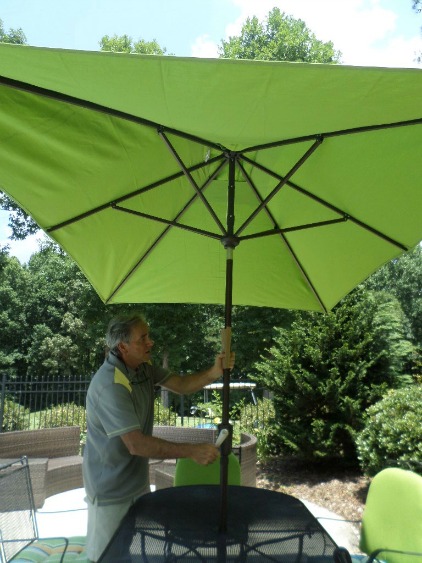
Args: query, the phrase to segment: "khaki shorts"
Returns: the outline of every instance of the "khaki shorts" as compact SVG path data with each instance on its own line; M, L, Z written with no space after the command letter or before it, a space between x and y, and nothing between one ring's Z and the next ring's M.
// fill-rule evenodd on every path
M102 506L98 506L97 501L92 504L88 498L85 499L87 503L88 511L87 539L86 546L86 553L89 561L96 563L107 546L113 535L116 531L121 521L135 501L142 495L140 495L135 498L124 503Z

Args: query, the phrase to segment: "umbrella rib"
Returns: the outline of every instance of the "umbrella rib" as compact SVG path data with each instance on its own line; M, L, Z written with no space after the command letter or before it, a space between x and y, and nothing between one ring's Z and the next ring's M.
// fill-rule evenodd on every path
M239 237L239 242L252 239L276 235L278 234L283 235L287 233L293 232L332 225L345 222L347 221L347 217L343 217L338 219L329 220L306 224L283 228L276 228L250 234Z
M284 234L285 230L280 229L278 224L269 208L265 205L264 209L274 226L274 229L271 233L269 230L268 234L279 234L281 238L286 246L303 277L306 283L324 311L326 312L327 310L319 294L306 271L287 239ZM238 160L237 163L245 178L248 184L249 185L259 201L263 200L257 189L254 183L245 170L242 163ZM240 240L246 240L246 236L240 238ZM267 236L264 233L259 236ZM338 221L343 219L339 219Z
M174 180L180 178L184 175L182 171L179 172L153 183L122 196L76 216L46 229L48 233L52 232L93 215L122 202L142 194ZM220 161L225 157L221 154L205 162L202 162L189 168L189 171L195 171ZM226 164L224 160L223 165Z
M290 181L285 182L291 188L312 200L327 208L343 217L344 219L352 222L368 231L403 251L410 250L407 246L385 234L364 222L345 212L339 208ZM255 167L279 180L283 180L283 177L273 171L241 154L239 155L242 159Z
M264 198L255 210L244 222L239 228L236 233L236 236L239 236L241 232L245 229L258 214L274 197L280 190L284 186L289 182L289 180L320 145L324 139L318 136L312 145L290 170L285 177L278 176L279 183L266 198Z
M324 132L317 134L324 138L329 138L362 133L392 128L418 125L422 125L422 117L414 119L396 122L370 125L363 126L341 130ZM316 136L316 134L312 134L310 135L306 135L299 137L292 138L251 146L242 150L243 153L258 151L296 143L300 143L313 140Z
M203 139L199 137L158 123L123 111L114 109L104 105L66 94L54 90L33 85L26 82L13 79L0 75L0 84L18 90L28 93L48 98L71 105L94 111L151 128L164 130L168 132L194 142L208 146L220 151L227 150L222 145Z
M204 205L214 220L224 236L226 234L226 230L206 198L194 179L173 145L165 134L163 130L159 130L159 134L162 139L173 156L187 179L194 189L197 195L201 200Z
M182 224L174 220L168 220L163 218L127 208L122 207L118 205L113 205L112 208L116 210L151 220L154 222L166 224L170 227L174 227L191 232L202 235L219 240L221 240L221 234L215 233L194 227Z

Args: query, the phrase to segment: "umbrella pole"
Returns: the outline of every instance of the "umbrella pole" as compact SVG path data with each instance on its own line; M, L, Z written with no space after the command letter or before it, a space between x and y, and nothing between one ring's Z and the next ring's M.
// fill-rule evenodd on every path
M222 333L223 349L226 355L226 360L223 372L222 423L218 426L219 433L223 429L227 429L229 433L228 437L221 446L220 471L221 498L220 509L220 517L219 530L224 533L227 529L227 496L229 456L232 446L232 426L229 421L230 370L231 336L232 294L233 251L233 248L227 248L226 269L226 288L225 311L225 327Z
M219 431L224 429L228 430L228 437L223 443L221 447L220 472L221 503L220 504L220 519L219 528L220 534L225 534L227 530L228 486L228 475L229 455L231 451L233 431L229 419L230 375L231 333L232 317L233 264L233 252L239 241L234 234L234 225L235 217L234 213L235 193L235 178L236 158L234 154L229 154L229 173L228 190L227 213L227 230L226 235L221 241L226 250L226 277L225 300L225 327L223 331L223 349L225 353L225 363L223 371L223 391L222 422L219 426Z

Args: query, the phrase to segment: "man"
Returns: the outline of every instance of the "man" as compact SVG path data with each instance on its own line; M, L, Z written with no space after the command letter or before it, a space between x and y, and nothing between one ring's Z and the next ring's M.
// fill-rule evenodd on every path
M213 366L201 372L182 376L152 365L150 356L153 345L145 319L139 315L113 318L107 329L106 342L109 351L108 356L93 378L87 394L87 440L84 452L83 472L88 508L87 555L90 561L97 561L129 508L139 497L150 491L148 458L165 459L190 458L199 463L205 465L214 462L220 451L212 444L173 443L152 436L154 407L154 386L159 385L179 394L189 394L197 391L222 376L224 354L217 355ZM235 361L231 358L231 368Z

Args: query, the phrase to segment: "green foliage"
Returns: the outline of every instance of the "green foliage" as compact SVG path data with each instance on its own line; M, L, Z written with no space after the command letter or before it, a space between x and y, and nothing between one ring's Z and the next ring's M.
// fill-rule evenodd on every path
M274 446L274 440L273 436L274 430L275 411L273 401L265 398L257 400L257 405L243 401L239 409L240 412L239 417L241 421L241 426L240 431L254 435L257 439L257 459L263 460L276 453Z
M10 28L8 32L5 31L3 22L0 18L0 42L6 43L17 44L26 44L26 38L21 28L15 29Z
M73 403L67 403L54 406L41 412L39 418L39 428L50 428L67 426L71 425L75 425L79 426L81 430L81 434L85 434L87 430L86 421L86 411L84 406L80 406Z
M206 325L206 309L200 305L182 304L144 304L141 309L150 325L150 332L154 343L153 356L155 362L165 367L170 367L174 372L184 373L198 371L209 365L213 364L215 355L221 348L215 348L207 342Z
M1 432L20 430L24 430L28 429L29 411L30 410L26 409L19 404L11 400L6 398L4 405L4 409L3 416Z
M369 278L364 284L367 289L379 291L387 291L395 296L398 300L408 320L408 336L417 346L422 347L422 245L417 245L414 249L389 262Z
M277 61L294 61L328 63L339 62L340 52L334 50L333 43L320 41L306 26L305 22L296 19L281 12L279 8L273 8L263 22L259 21L257 17L248 18L242 28L240 36L230 37L228 41L223 40L219 52L220 57L227 58L266 60Z
M392 297L384 294L366 292L360 288L344 299L331 313L323 315L315 313L297 313L297 317L290 330L279 329L274 345L269 351L269 356L256 366L259 374L256 379L274 393L274 402L276 413L277 440L280 451L313 461L334 457L349 463L356 463L355 434L362 428L364 410L381 398L390 387L401 385L402 366L411 349L403 334L404 329L401 309Z
M232 379L236 380L238 376L249 379L254 372L254 365L257 359L261 357L274 343L275 331L274 327L289 328L294 317L294 313L288 310L265 307L235 306L233 309L232 321L233 331L233 340L232 347L236 354L236 361L234 369L232 373Z
M387 467L396 466L422 473L422 385L413 385L402 389L390 390L386 396L378 402L367 409L365 427L358 435L356 440L358 456L362 470L368 475L372 476Z
M154 404L154 425L164 425L175 426L177 419L177 415L172 408L168 408L163 405L160 398L156 398Z
M222 394L214 389L208 402L196 402L199 413L203 413L205 417L212 419L212 422L217 425L221 423L223 406L222 405Z
M133 41L132 38L126 35L119 36L115 35L112 38L106 35L101 38L99 45L102 51L122 52L143 54L162 55L166 55L166 49L160 46L155 39L148 41L141 39L136 42Z
M0 270L0 302L2 305L0 311L0 367L1 373L7 375L9 378L14 377L25 369L24 351L25 347L24 341L27 337L26 314L25 310L26 304L26 298L30 289L30 282L28 274L22 267L17 259L4 256Z

